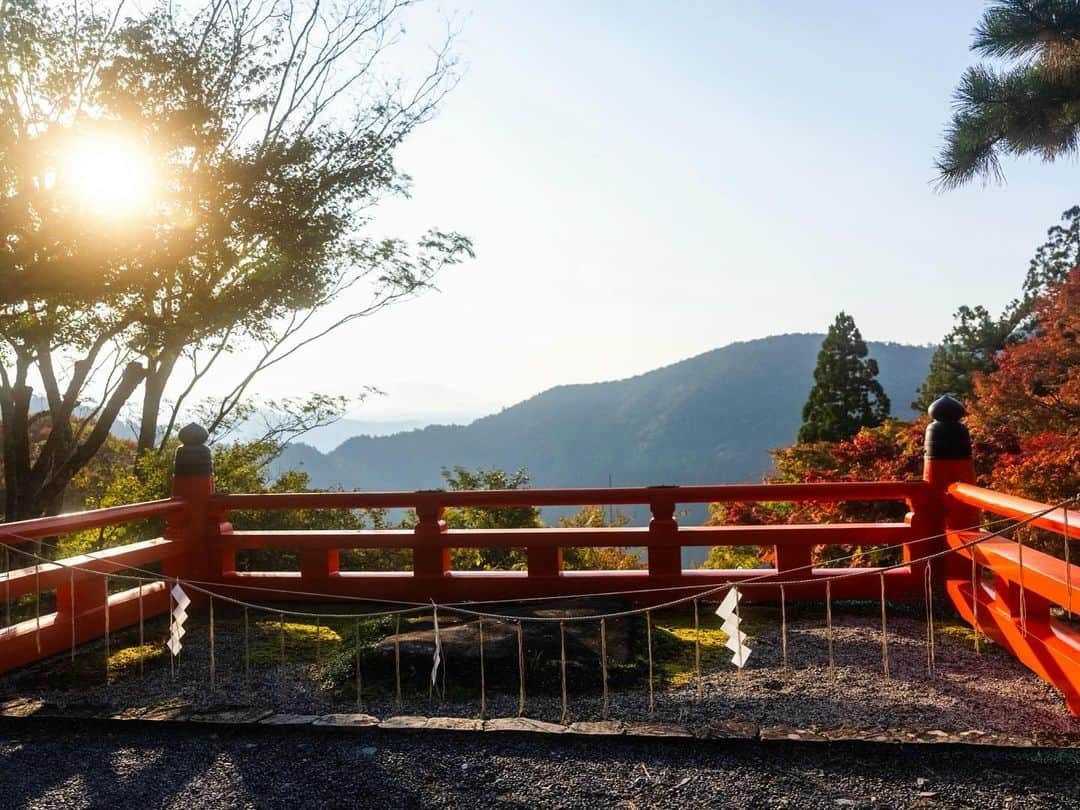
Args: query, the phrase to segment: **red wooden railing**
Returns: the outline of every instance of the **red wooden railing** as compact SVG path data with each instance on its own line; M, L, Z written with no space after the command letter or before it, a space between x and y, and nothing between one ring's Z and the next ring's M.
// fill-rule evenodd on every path
M1017 540L991 536L985 530L966 531L981 510L1006 518L1025 519L1034 514L1045 513L1029 522L1034 526L1064 535L1069 528L1080 525L1080 511L1057 509L1048 512L1045 504L1003 494L962 482L948 488L949 511L947 543L956 553L945 558L946 588L952 603L964 619L1008 649L1029 668L1062 691L1071 713L1080 715L1080 631L1068 618L1074 609L1080 610L1080 569L1042 551L1023 547ZM1060 618L1051 614L1053 605L1066 614Z
M0 671L9 670L138 621L139 608L147 618L168 611L167 580L180 579L247 600L365 598L406 602L498 600L621 592L652 603L672 599L673 590L743 582L747 599L776 599L781 583L788 599L823 599L827 580L834 599L879 598L882 580L890 601L920 598L927 564L934 566L960 614L1015 653L1018 658L1065 693L1070 709L1080 714L1080 634L1050 615L1050 604L1080 608L1072 577L1080 586L1080 572L1049 556L1027 549L1021 574L1016 543L979 534L980 510L1015 518L1026 517L1047 507L975 487L966 431L957 408L939 409L927 435L927 457L922 481L644 487L447 492L215 494L205 431L192 425L181 432L171 500L0 525L0 544L28 549L27 540L153 518L165 519L163 537L74 558L25 566L0 576L0 599L56 590L55 611L0 629ZM785 502L898 501L907 505L905 522L751 526L681 526L675 518L678 505L736 501ZM451 530L442 519L445 509L455 507L583 506L595 504L647 505L653 517L647 527L583 529ZM231 510L413 508L419 521L412 530L330 531L235 531L228 520ZM685 570L680 563L683 547L721 545L773 546L775 566L769 569ZM810 565L813 547L831 545L901 545L904 563L890 568L829 569ZM565 571L562 565L563 548L629 546L647 548L647 569L627 571ZM451 567L452 548L525 548L525 571L458 571ZM339 561L341 549L412 549L412 570L391 572L341 571ZM299 552L299 571L238 571L237 553L249 549L284 549ZM162 580L107 596L104 575L152 563L161 564ZM1080 523L1080 513L1054 513L1039 518L1034 524L1057 531ZM978 566L993 573L993 583L971 582L971 555ZM1026 609L1021 627L1020 584ZM953 553L924 561L949 548Z
M414 530L294 532L286 531L233 531L226 522L209 541L209 576L216 584L279 591L315 592L322 596L363 596L416 602L511 599L720 584L762 578L762 570L683 570L681 560L682 547L729 545L774 546L776 554L775 580L800 580L789 590L793 598L821 598L824 586L814 584L837 572L809 566L813 546L847 544L869 545L906 544L919 536L918 507L927 488L922 481L777 485L731 485L597 489L548 489L448 492L329 493L225 495L210 497L210 511L223 516L230 510L412 508L419 519ZM912 523L861 523L826 525L734 526L681 526L674 517L677 504L744 501L905 501L912 511ZM653 516L648 527L466 530L448 529L441 516L447 507L577 506L593 504L648 505ZM614 546L646 547L649 567L645 570L567 571L562 568L562 548ZM451 569L452 548L525 548L527 567L524 571L461 571ZM339 570L340 549L410 548L413 553L413 570L396 572L356 572ZM237 572L235 558L240 549L289 549L300 553L299 572ZM835 593L840 598L866 598L879 592L880 583L864 578L845 581ZM897 599L912 595L918 587L908 567L884 572Z

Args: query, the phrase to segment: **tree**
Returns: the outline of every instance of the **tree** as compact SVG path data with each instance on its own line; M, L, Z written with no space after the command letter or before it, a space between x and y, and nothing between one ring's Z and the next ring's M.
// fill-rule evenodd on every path
M992 373L997 367L997 355L1008 346L1021 341L1037 328L1033 311L1036 301L1050 289L1064 280L1069 272L1080 263L1080 206L1075 206L1062 213L1063 225L1054 225L1047 231L1047 240L1039 246L1030 262L1020 298L1012 301L999 316L994 317L982 306L971 307L963 306L956 312L954 325L932 356L929 373L912 405L916 410L926 410L933 401L946 393L965 400L972 397L975 373Z
M972 50L985 57L1005 62L1001 70L985 63L967 68L954 95L955 112L945 134L945 144L936 163L941 188L959 187L977 177L1001 180L1000 155L1037 155L1047 162L1075 153L1080 137L1080 7L1078 0L993 0L975 29Z
M350 0L337 4L275 0L236 4L213 0L197 6L160 4L144 12L7 0L0 16L5 68L0 74L0 362L0 415L4 429L5 517L11 521L57 509L65 487L101 447L124 408L138 400L138 451L165 448L180 414L222 355L251 348L252 368L207 410L211 430L230 420L258 374L342 325L427 290L440 269L471 254L471 244L458 234L433 230L413 245L368 234L370 211L384 196L407 192L408 180L393 164L394 151L415 127L429 119L455 78L447 47L436 50L430 71L413 82L387 80L386 63L408 1ZM87 166L111 156L113 172L142 180L126 190L138 201L111 194L109 176L86 188ZM46 394L48 432L41 444L30 443L34 378ZM327 313L349 291L350 304ZM97 207L100 196L116 203L110 210Z
M975 380L975 401L971 409L972 421L985 431L1006 425L1020 437L1049 433L1080 435L1080 268L1075 268L1062 283L1055 285L1035 302L1034 311L1037 327L1034 335L1027 340L1004 350L998 357L996 370L991 373L977 376Z
M539 510L531 506L518 507L455 507L446 509L443 517L449 528L464 529L523 529L544 527ZM471 470L458 466L451 469L443 468L441 473L449 491L476 490L515 490L528 488L530 481L527 470L520 469L512 473L496 468ZM452 561L454 568L466 570L522 569L527 565L524 550L519 548L482 548L478 549L453 549Z
M860 428L880 425L889 413L890 403L877 377L879 369L875 360L867 357L868 350L852 317L841 311L830 327L821 347L814 372L814 383L803 411L803 424L799 433L799 442L835 441L855 435Z
M563 567L567 570L629 570L642 568L644 564L640 554L630 551L626 546L612 546L610 547L567 547L563 549ZM571 516L559 518L559 528L621 528L629 525L631 517L617 510L608 516L603 506L597 505L587 505Z
M956 312L954 325L932 356L928 376L918 390L918 398L911 404L914 409L925 411L934 400L947 393L964 401L973 393L973 378L976 373L986 373L995 370L997 354L1007 345L1017 326L1015 310L995 319L983 306L970 307L963 306Z

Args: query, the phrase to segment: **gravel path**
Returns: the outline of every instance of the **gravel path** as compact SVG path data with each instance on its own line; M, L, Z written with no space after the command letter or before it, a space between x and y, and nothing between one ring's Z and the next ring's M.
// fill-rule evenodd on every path
M587 738L387 732L373 728L346 734L303 727L247 728L237 731L201 727L37 720L0 720L0 778L4 806L33 808L136 807L140 808L467 807L643 808L648 807L813 808L1074 808L1080 781L1080 753L1074 751L1018 750L941 746L880 746L852 743L814 744L680 740L644 741Z

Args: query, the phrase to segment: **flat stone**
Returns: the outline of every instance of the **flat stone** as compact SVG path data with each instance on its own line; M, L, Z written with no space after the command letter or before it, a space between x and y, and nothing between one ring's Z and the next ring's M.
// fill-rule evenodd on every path
M44 700L36 699L17 698L0 704L0 715L10 717L26 717L37 713L44 705Z
M109 719L116 720L133 720L140 719L147 710L145 707L130 707L121 710L110 715Z
M1080 747L1080 737L1074 734L1064 733L1036 732L1034 736L1035 740L1040 747L1073 748Z
M374 726L379 724L379 719L369 714L357 713L353 714L330 714L319 717L313 722L313 725L324 726L353 727L367 727Z
M379 728L388 729L421 729L427 726L428 718L419 716L395 716L383 720L377 724Z
M742 721L725 721L717 723L710 724L706 730L704 736L711 739L756 739L759 735L759 727L754 723Z
M629 736L660 737L691 737L695 736L686 728L675 724L644 722L631 722L625 724L625 734Z
M623 723L619 721L596 721L592 722L573 722L567 730L571 733L590 735L613 736L621 735L625 732L625 727Z
M485 731L500 732L520 732L562 734L567 732L566 727L558 724L522 717L512 717L508 718L494 718L486 721L484 727Z
M269 725L311 725L320 715L302 714L291 714L283 713L277 714L271 713L263 719L258 722Z
M252 708L242 708L238 709L225 709L217 711L211 711L194 713L185 719L192 722L221 724L232 724L257 723L267 719L273 714L272 710Z
M139 720L161 721L180 720L185 718L186 714L191 708L191 704L187 703L170 702L149 707L139 716Z
M818 742L827 742L826 737L810 729L798 728L787 726L769 726L760 728L759 735L762 740L784 740Z
M484 721L480 719L476 718L444 717L433 717L428 719L425 728L427 729L463 731L484 731Z

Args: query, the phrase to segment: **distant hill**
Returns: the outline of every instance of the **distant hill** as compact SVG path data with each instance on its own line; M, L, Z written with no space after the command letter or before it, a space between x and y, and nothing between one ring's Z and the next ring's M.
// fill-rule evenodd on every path
M461 426L433 426L386 436L356 436L326 454L302 443L289 446L277 466L308 471L314 486L388 490L433 488L442 485L439 469L444 466L528 468L534 486L608 486L609 478L616 486L758 481L770 468L769 450L795 440L823 334L788 334L733 344L630 378L606 382L555 387L502 411ZM868 344L881 369L880 378L898 416L911 416L909 405L926 374L932 348L887 343Z

